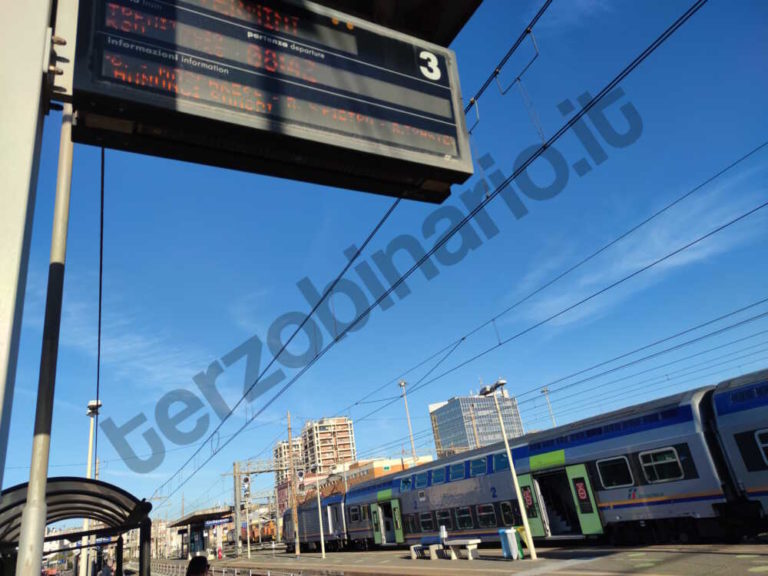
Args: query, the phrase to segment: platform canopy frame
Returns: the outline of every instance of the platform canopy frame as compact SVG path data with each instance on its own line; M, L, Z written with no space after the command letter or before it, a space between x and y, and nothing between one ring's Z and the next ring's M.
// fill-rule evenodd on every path
M56 477L47 479L46 490L46 525L65 520L87 518L101 523L101 527L84 532L53 534L46 537L46 541L61 540L77 542L84 536L106 537L119 536L133 529L139 529L139 576L149 576L151 536L151 521L149 516L152 506L148 501L138 499L128 492L114 485L98 480L75 477ZM6 559L15 557L21 530L22 512L27 500L28 483L24 483L3 490L0 494L0 551ZM116 576L122 576L122 538L117 538L117 556Z

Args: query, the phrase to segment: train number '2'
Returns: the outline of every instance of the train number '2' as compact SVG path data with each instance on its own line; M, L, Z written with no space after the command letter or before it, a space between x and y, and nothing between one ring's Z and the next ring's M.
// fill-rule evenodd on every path
M496 499L497 497L497 493L496 488L492 486L491 489L491 494L493 499Z

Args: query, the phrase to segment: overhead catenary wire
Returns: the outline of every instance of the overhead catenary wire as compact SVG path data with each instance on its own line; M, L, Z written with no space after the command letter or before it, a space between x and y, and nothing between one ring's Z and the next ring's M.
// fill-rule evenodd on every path
M679 389L692 382L700 382L702 378L706 378L732 371L735 367L719 368L705 374L697 374L695 377L680 381L679 378L683 378L689 374L670 377L657 377L656 385L649 385L642 388L643 393L653 392L657 393L661 390L670 389ZM624 389L606 396L601 396L580 402L569 403L565 405L566 410L562 410L558 405L558 416L565 414L572 414L581 410L587 405L602 414L606 412L606 404L620 399L627 400L629 397ZM768 359L768 355L764 355L754 359L745 361L748 357L767 352L765 349L745 356L720 363L716 366L725 366L729 364L737 363L740 368L756 363L764 364ZM549 420L549 413L543 413L534 419L526 418L526 424ZM696 373L715 367L715 365L691 372ZM636 403L636 397L632 397L631 403ZM587 415L585 419L591 417Z
M684 200L714 181L764 148L768 145L768 141L765 141L737 159L682 195L676 198L654 213L593 252L548 281L534 289L499 313L474 328L460 338L467 339L541 292L554 284L632 234ZM518 395L518 397L528 394L538 392L539 388L535 388ZM430 384L443 376L441 375L425 384ZM454 344L459 340L455 340L450 344L441 350L441 351ZM501 345L503 340L499 337L497 342ZM555 381L547 385L555 384Z
M419 385L453 353L460 346L464 339L462 338L457 341L450 350L431 367L414 385L412 389L417 390L419 389ZM356 422L360 422L365 420L369 417L381 411L399 400L403 396L399 395L394 397L384 404L361 417L356 419Z
M532 33L533 28L551 4L552 0L545 0L544 4L540 8L523 32L512 45L491 74L465 107L464 112L466 114L475 106L482 95L498 76L501 70L510 58L516 51L527 36Z
M557 393L580 385L598 378L635 365L640 363L683 348L710 338L717 336L734 329L739 328L755 321L768 317L768 311L752 316L737 322L689 340L631 361L621 365L604 371L600 373L562 386L551 391L551 393ZM530 399L520 401L520 404L530 401Z
M333 292L337 285L385 223L402 199L398 197L390 206L353 255L335 278L329 285L309 312L299 324L296 329L267 364L230 410L225 415L210 434L183 465L182 469L192 461L202 448L206 444L211 440L247 397L250 392L259 382L263 376L280 357L285 350L299 333L321 305ZM173 479L175 473L157 489L160 490ZM262 409L257 415L263 411Z
M543 325L548 323L603 294L621 285L627 281L677 255L737 223L768 206L768 200L734 218L703 235L623 277L551 315L535 323L492 346L480 352L421 385L423 387L432 383L494 351Z
M404 273L367 308L352 321L341 333L319 352L269 399L253 416L255 418L266 409L301 377L341 339L420 267L440 249L464 226L480 212L549 148L661 45L705 4L707 0L697 0L660 35L564 124L548 141L534 151L525 161L521 162L510 176L505 180L452 228L445 233L415 264ZM192 471L189 476L179 481L166 498L170 498L174 494L192 477L216 455L214 453ZM167 486L177 477L192 460L191 457L159 487L155 493ZM230 442L234 436L225 442L222 448Z
M646 370L640 371L619 379L601 383L587 388L579 388L579 391L564 396L560 394L555 394L552 400L554 404L559 404L566 400L574 398L582 398L584 394L588 394L605 387L621 382L626 382L628 386L633 386L652 381L660 376L657 374L648 379L637 382L627 382L635 378L670 367L674 364L686 361L702 355L709 354L726 346L730 346L746 339L739 339L725 345L714 347L702 352L684 357L674 361L654 366ZM665 376L671 374L690 369L691 367L704 365L731 357L735 355L744 353L755 348L768 345L768 341L764 341L757 344L749 346L714 357L710 357L680 369L664 372ZM535 400L533 398L519 403L519 406L523 406ZM760 334L760 333L749 336L751 338Z
M663 214L725 174L768 146L768 141L764 141L684 193L608 242L604 244L577 262L547 281L524 295L509 306L489 319L481 323L459 338L453 341L403 373L399 376L380 386L357 401L347 406L342 413L360 404L384 402L393 397L388 397L384 399L367 401L371 396L395 383L414 370L420 367L458 342L470 338L484 328L494 323L499 319L594 259L598 256L645 226ZM523 394L539 392L537 388ZM500 335L497 340L501 343Z

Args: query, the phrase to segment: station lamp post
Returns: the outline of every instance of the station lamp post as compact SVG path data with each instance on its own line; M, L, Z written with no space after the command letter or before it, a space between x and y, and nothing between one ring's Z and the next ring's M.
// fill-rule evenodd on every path
M409 412L407 401L406 390L406 383L403 379L399 383L399 387L401 388L405 406L406 416L408 427L411 447L414 466L417 464L418 460L416 455L416 451Z
M313 466L311 470L315 475L316 493L318 509L318 517L320 534L321 554L322 559L326 558L324 539L324 533L321 502L319 478L319 466Z
M501 410L497 396L496 391L506 385L506 380L500 379L493 384L482 388L480 392L480 396L493 396L503 439L509 464L510 471L515 492L522 518L523 524L531 559L536 561L537 557L529 524L526 510L515 469L513 458L506 433Z
M90 400L87 406L87 415L90 420L87 461L86 479L92 478L93 466L94 432L95 422L102 404L99 400ZM87 547L90 537L84 536L82 540L82 544L80 553L79 576L87 576L90 570L91 549ZM86 517L83 522L83 532L89 531L89 521Z

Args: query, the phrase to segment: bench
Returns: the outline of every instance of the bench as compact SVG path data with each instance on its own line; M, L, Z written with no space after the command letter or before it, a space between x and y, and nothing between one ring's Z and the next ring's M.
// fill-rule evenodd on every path
M457 551L465 550L467 554L467 560L472 560L478 557L477 547L482 541L479 539L448 539L443 542L449 553L450 560L456 560L458 557L456 553Z
M411 559L415 560L423 557L427 557L431 560L436 560L438 557L438 550L443 550L442 540L438 537L426 537L421 538L420 543L410 546Z

